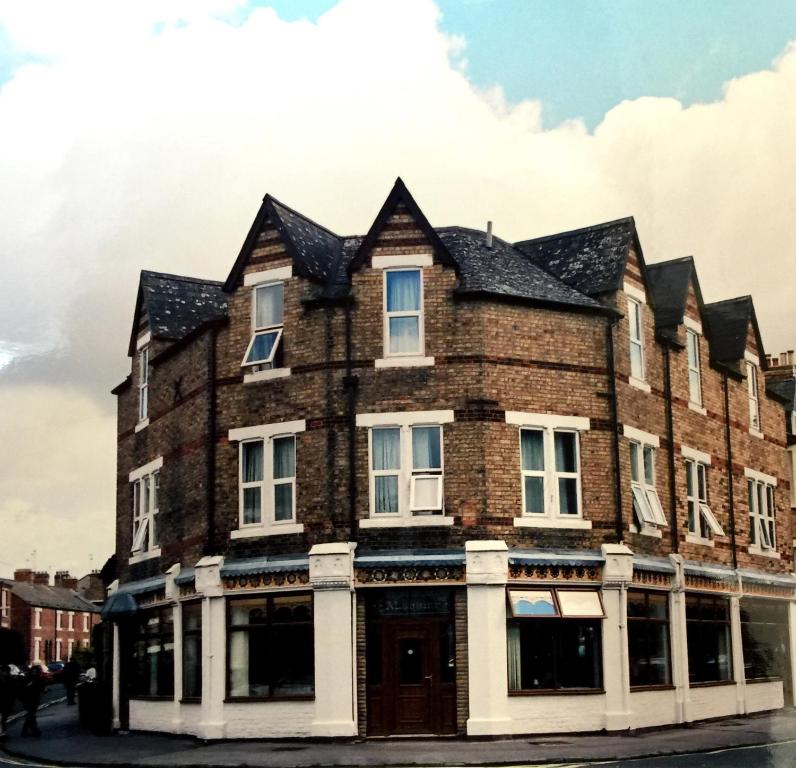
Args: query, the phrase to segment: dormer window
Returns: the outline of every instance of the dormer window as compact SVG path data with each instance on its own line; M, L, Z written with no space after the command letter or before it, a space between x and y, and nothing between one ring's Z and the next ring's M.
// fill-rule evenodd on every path
M424 346L422 279L422 269L416 268L384 270L384 298L385 314L384 323L385 345L385 356L399 356L422 355Z
M279 282L254 286L253 294L252 321L252 336L241 366L257 366L257 370L276 368L274 362L278 353L283 331L284 297L284 284Z
M746 360L747 376L748 401L749 409L749 431L760 432L760 423L757 375L757 366L753 361Z
M149 368L149 355L150 347L147 345L140 349L139 356L139 378L138 421L143 423L148 417L148 390Z
M634 298L628 298L628 315L630 330L630 354L631 376L640 381L644 381L645 377L645 373L643 339L643 318L642 303Z
M702 406L701 378L699 348L699 337L695 330L688 329L686 332L687 344L689 388L689 402L698 406Z

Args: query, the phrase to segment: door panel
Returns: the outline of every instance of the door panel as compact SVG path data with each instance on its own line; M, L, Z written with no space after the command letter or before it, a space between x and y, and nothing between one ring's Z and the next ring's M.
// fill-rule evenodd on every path
M430 691L433 677L429 668L430 632L428 628L406 629L399 628L394 633L394 661L392 665L395 681L394 693L395 711L394 732L399 734L414 733L433 733L432 726Z

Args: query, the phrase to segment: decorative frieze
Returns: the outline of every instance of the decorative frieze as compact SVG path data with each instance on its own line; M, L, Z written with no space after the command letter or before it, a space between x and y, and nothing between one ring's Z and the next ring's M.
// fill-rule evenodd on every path
M279 587L295 587L309 584L309 572L304 570L295 570L291 571L284 571L242 575L223 578L224 590L257 589Z
M555 565L523 564L512 564L509 568L509 579L514 580L578 582L602 582L602 567L598 565L588 565L590 566L559 564Z
M439 565L435 566L406 566L367 568L355 568L355 579L357 584L382 584L401 583L405 584L418 583L459 583L464 582L464 568L459 565Z

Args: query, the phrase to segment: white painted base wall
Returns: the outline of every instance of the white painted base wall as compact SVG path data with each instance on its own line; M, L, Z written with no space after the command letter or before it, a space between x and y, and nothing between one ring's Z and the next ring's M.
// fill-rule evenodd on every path
M514 734L551 733L600 731L605 728L606 695L566 695L514 696L508 697L508 711L510 719L510 733Z
M783 684L780 680L762 683L747 683L745 687L746 695L746 712L750 713L782 708L784 705L784 697Z
M736 689L736 683L727 685L710 686L691 688L690 692L689 719L693 721L735 715L737 714Z
M225 738L289 738L310 736L315 712L315 705L313 701L298 701L294 702L231 703L224 705Z
M181 732L175 728L175 715L178 711L173 701L129 700L129 730L140 731Z
M630 692L631 728L638 729L670 724L676 722L676 690L670 690L642 691Z

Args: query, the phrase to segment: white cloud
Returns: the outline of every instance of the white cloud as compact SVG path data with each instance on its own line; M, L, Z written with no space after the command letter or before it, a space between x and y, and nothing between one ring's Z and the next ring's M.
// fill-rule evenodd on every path
M121 2L40 0L0 0L0 23L17 50L36 57L0 89L0 257L4 266L0 300L0 365L14 349L39 352L2 369L4 402L25 404L0 410L0 435L32 449L47 441L51 402L70 413L91 399L102 414L112 413L114 399L106 392L128 372L125 350L140 267L224 278L266 190L342 233L366 231L396 175L402 175L433 223L482 226L491 218L499 235L517 239L635 214L648 260L694 254L708 300L752 292L769 350L795 346L789 322L790 287L796 208L796 49L787 49L771 69L731 81L720 101L686 108L673 99L647 98L616 105L592 135L577 120L543 131L540 102L508 103L499 88L481 92L467 80L462 40L439 32L437 9L430 0L345 0L317 21L284 22L271 10L231 0ZM103 463L68 464L90 494L83 506L107 510L92 530L111 531L114 475ZM52 515L57 494L36 496L6 468L0 470L0 503ZM101 445L105 421L84 439ZM47 474L37 483L54 488L57 480Z

